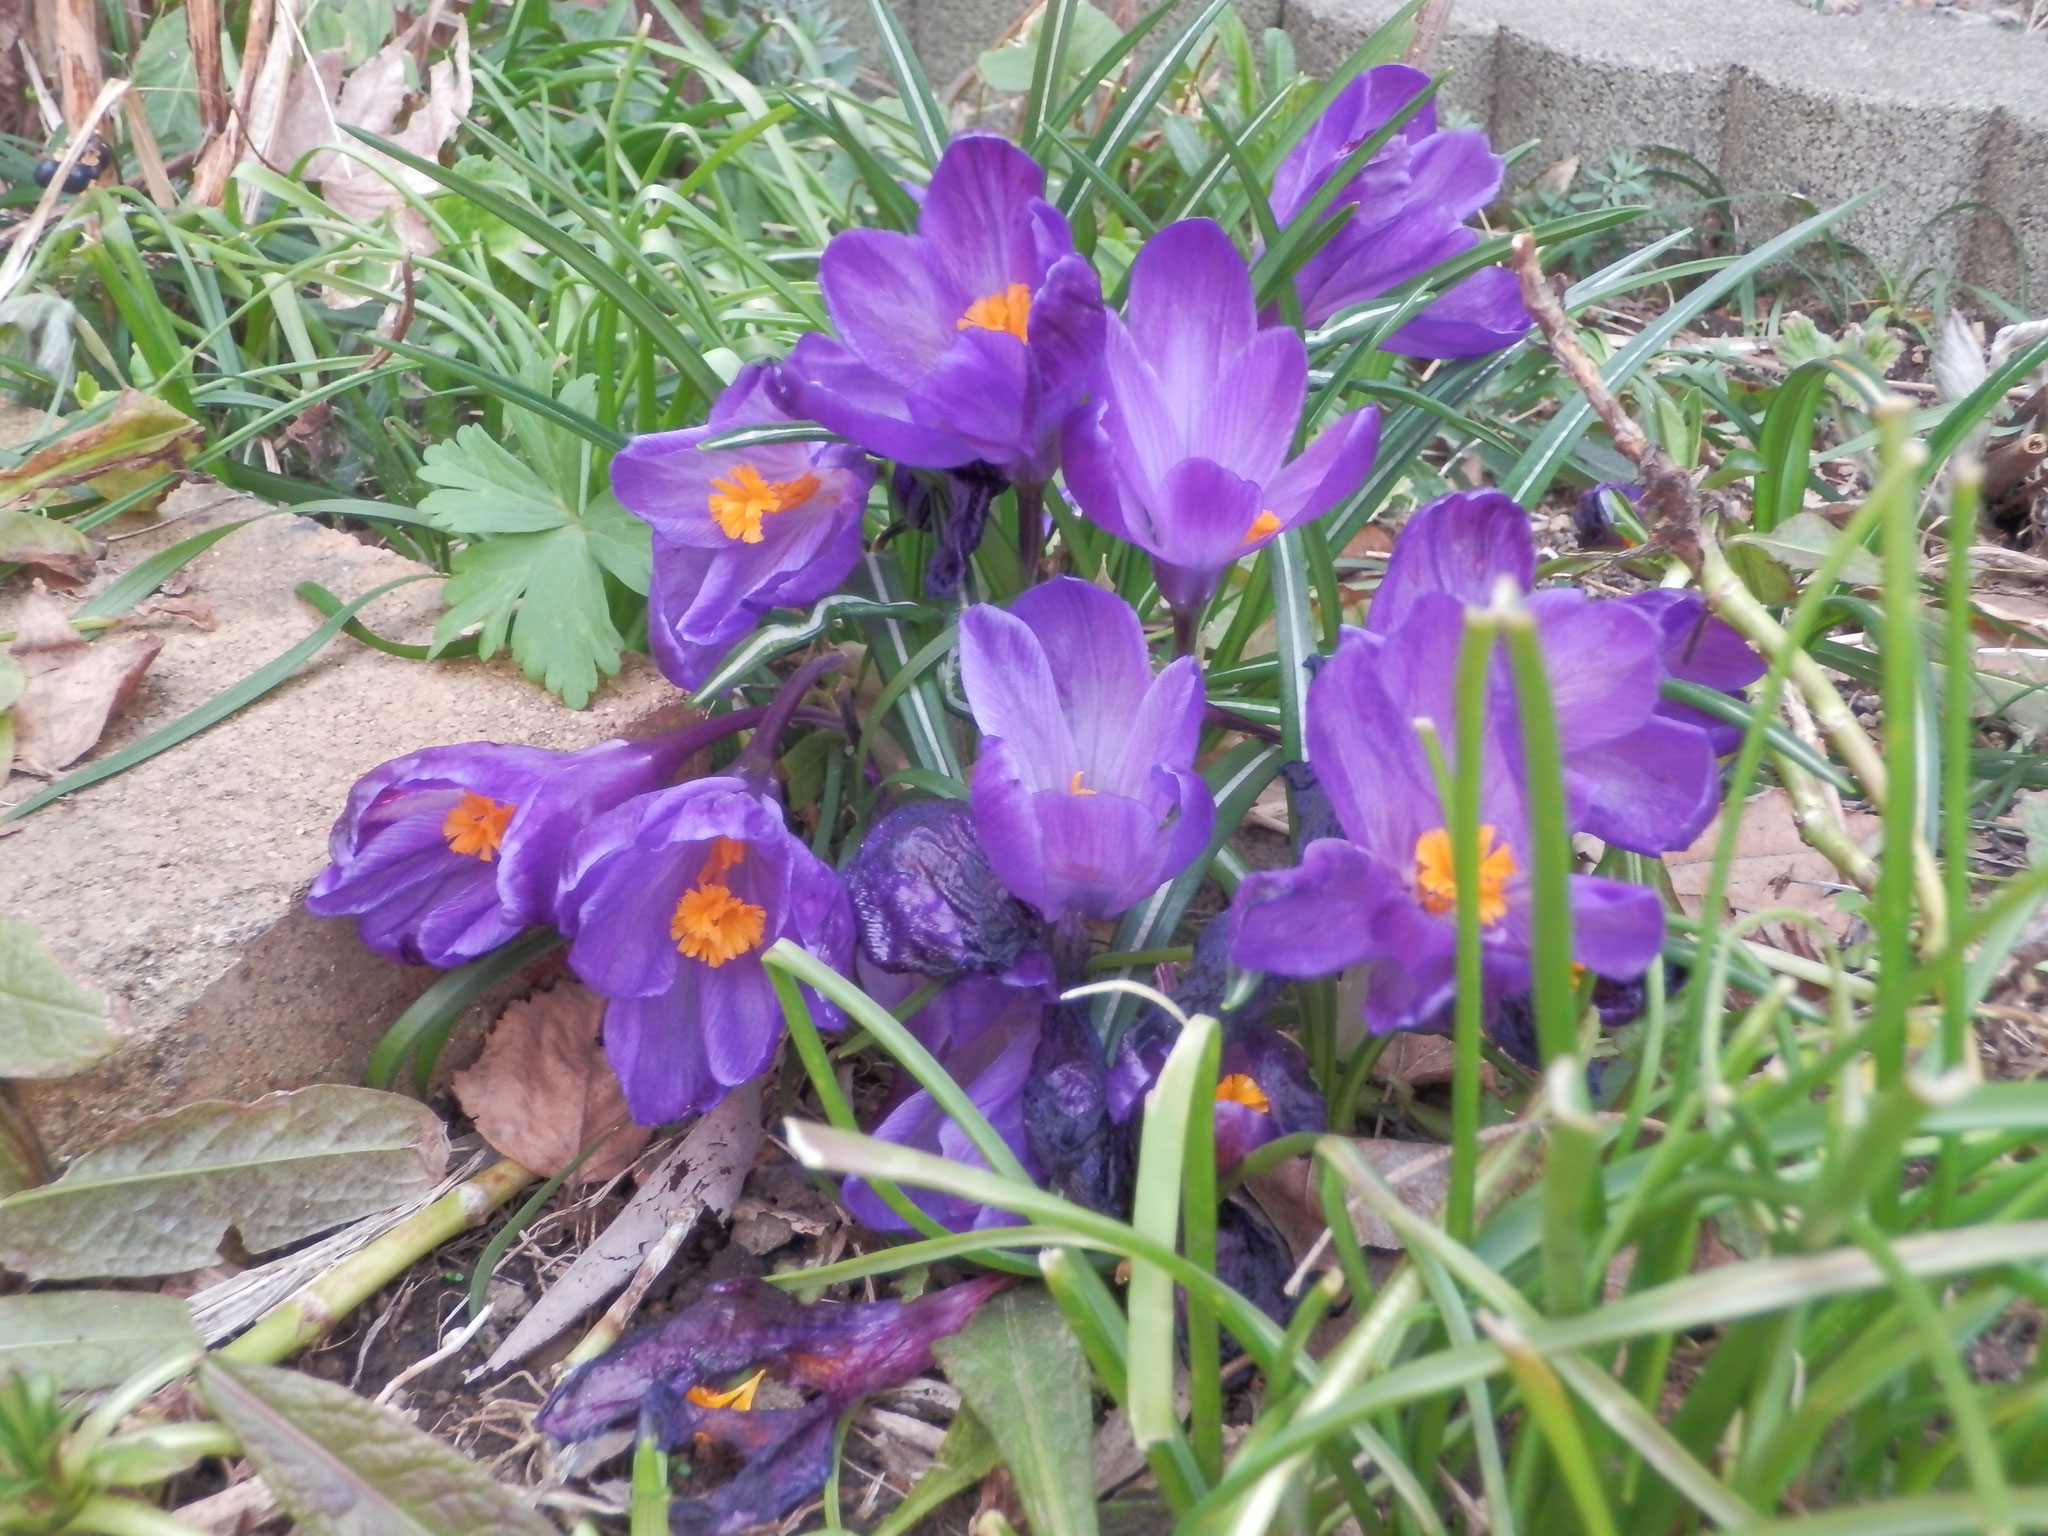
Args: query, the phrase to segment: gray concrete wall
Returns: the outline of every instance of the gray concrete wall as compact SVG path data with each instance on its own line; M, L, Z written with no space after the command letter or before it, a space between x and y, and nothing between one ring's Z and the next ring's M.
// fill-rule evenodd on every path
M1452 73L1443 98L1451 109L1487 126L1499 145L1541 140L1519 170L1527 178L1558 159L1657 144L1690 153L1718 173L1749 235L1763 236L1801 216L1806 206L1832 204L1882 182L1886 190L1844 225L1841 233L1901 277L1929 264L2017 300L2021 272L2014 234L2038 290L2048 296L2048 40L1912 14L1829 17L1777 0L1458 0L1436 63ZM1398 8L1399 0L1243 0L1244 19L1253 30L1277 24L1291 32L1305 69L1328 70ZM898 0L933 81L943 89L1025 9L1024 0Z

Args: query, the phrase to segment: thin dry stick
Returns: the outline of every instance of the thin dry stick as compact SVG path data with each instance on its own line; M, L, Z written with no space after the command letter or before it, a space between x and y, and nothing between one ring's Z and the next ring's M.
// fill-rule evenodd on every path
M100 116L92 109L104 86L100 60L98 0L55 0L54 37L59 93L65 120L74 141L86 139Z
M194 201L204 206L218 206L233 168L240 162L256 86L273 37L274 0L251 0L240 71L234 99L222 130L203 148L193 174L191 194Z
M186 0L185 10L188 41L195 80L202 147L226 130L228 116L228 101L225 90L220 38L221 24L218 0Z
M30 218L10 233L13 242L4 263L0 263L0 301L10 295L21 280L34 253L35 246L53 214L71 171L82 157L100 122L130 88L129 80L107 81L86 116L81 130L73 134Z
M132 91L121 102L128 129L129 139L145 188L156 205L165 210L177 207L178 197L170 179L162 154L139 95Z

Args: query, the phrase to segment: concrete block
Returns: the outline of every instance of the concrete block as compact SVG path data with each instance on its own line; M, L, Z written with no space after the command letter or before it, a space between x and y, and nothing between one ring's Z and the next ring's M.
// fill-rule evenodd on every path
M679 696L639 657L583 713L565 709L503 662L422 663L390 657L343 637L259 703L146 763L11 824L0 838L0 911L38 925L58 955L118 999L132 1031L126 1045L91 1074L65 1082L23 1086L23 1103L59 1156L81 1151L119 1120L206 1096L244 1099L313 1081L358 1081L368 1048L437 973L387 964L358 945L352 921L317 921L299 906L305 888L325 860L325 837L352 781L379 762L431 744L486 738L572 749L628 730ZM286 513L234 532L190 568L190 595L212 607L214 631L164 620L164 651L98 749L109 752L171 721L243 678L317 626L318 617L291 594L296 583L315 579L345 599L420 567L342 533ZM180 489L159 520L113 528L119 568L216 523L268 509L213 485ZM438 582L424 581L381 598L363 616L380 633L423 639L439 611ZM0 799L15 804L40 785L17 775Z
M1827 205L1884 182L1887 190L1843 226L1842 234L1900 277L1932 264L2014 297L2018 271L2001 215L2021 231L2030 265L2048 271L2048 47L1992 28L1967 28L1925 15L1822 16L1780 0L1543 0L1459 0L1438 64L1465 68L1446 90L1451 104L1490 128L1498 145L1543 141L1518 169L1522 178L1563 157L1662 144L1696 156L1738 197L1751 233L1769 233L1794 215L1785 193ZM1392 0L1288 0L1285 22L1309 66L1327 70L1397 8ZM1955 211L1977 199L1998 212ZM1472 66L1491 47L1490 66Z

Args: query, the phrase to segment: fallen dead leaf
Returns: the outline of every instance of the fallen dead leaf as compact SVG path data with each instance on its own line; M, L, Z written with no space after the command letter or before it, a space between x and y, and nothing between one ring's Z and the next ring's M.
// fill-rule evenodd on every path
M1403 1083L1412 1088L1443 1084L1453 1080L1455 1065L1455 1044L1448 1036L1405 1033L1395 1035L1376 1063L1372 1075L1382 1081Z
M1376 1138L1355 1138L1352 1143L1374 1166L1404 1203L1426 1219L1437 1220L1448 1191L1449 1148L1443 1144ZM1246 1186L1299 1262L1311 1250L1327 1225L1316 1189L1314 1160L1304 1157L1292 1160L1247 1181ZM1353 1220L1361 1244L1383 1250L1399 1250L1402 1245L1391 1227L1377 1214L1353 1201Z
M338 49L317 53L295 71L280 108L276 131L259 151L271 167L319 185L323 198L348 217L370 224L390 212L405 248L412 254L430 254L440 244L427 222L407 200L407 192L433 192L438 184L354 139L345 129L352 126L386 139L427 160L436 158L472 105L467 26L459 24L451 54L429 68L425 93L401 128L394 128L412 92L407 80L409 50L394 40L342 80L342 58Z
M90 644L73 629L66 614L39 581L22 608L10 653L27 675L27 685L13 711L15 760L24 771L50 778L91 750L98 742L113 714L129 699L164 643L160 636L130 631L113 632Z
M603 1182L624 1171L652 1137L651 1128L633 1125L619 1083L599 1041L605 1002L576 982L567 981L508 1006L494 1025L475 1064L452 1076L453 1092L482 1135L499 1151L548 1178L568 1167L592 1140L612 1126L624 1126L593 1149L572 1178L575 1183Z
M1831 862L1803 842L1794 820L1791 799L1782 788L1771 787L1753 796L1744 804L1726 892L1727 913L1737 919L1772 908L1792 907L1813 914L1840 938L1846 938L1856 916L1840 907L1836 898L1849 888ZM1665 856L1673 888L1685 913L1698 919L1721 828L1719 815L1688 849ZM1869 812L1848 811L1844 820L1849 836L1868 851L1876 848L1881 832L1881 818ZM1758 936L1804 954L1811 952L1810 941L1781 925L1766 925L1780 932Z

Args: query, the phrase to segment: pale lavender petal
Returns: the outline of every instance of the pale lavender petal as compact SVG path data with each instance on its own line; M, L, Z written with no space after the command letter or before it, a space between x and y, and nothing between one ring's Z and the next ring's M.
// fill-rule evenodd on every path
M1721 796L1712 745L1706 733L1686 723L1655 716L1630 735L1573 753L1566 766L1587 803L1579 827L1610 844L1649 855L1688 848L1711 820Z
M1404 356L1451 359L1484 356L1517 344L1533 324L1521 300L1517 276L1503 267L1485 267L1463 279L1382 343L1383 349Z
M970 301L1001 291L1015 281L1036 288L1044 273L1038 241L1042 225L1033 206L1043 196L1044 172L1030 156L1009 141L993 135L966 135L952 141L936 166L919 216L918 233L930 243L939 262Z
M1116 594L1074 577L1061 577L1026 590L1012 605L1009 613L1035 636L1069 730L1076 766L1089 771L1088 787L1129 792L1118 766L1138 730L1154 681L1142 626L1134 610ZM1195 743L1191 736L1185 743L1185 758L1191 761ZM1178 745L1160 760L1177 761ZM978 663L976 676L986 676L986 668ZM1010 736L1009 732L991 728L991 734ZM1148 736L1144 751L1155 750ZM1193 683L1199 700L1199 677Z
M1322 839L1309 843L1297 868L1257 871L1242 881L1224 920L1229 924L1231 960L1240 967L1308 979L1328 975L1373 957L1377 946L1372 920L1396 889L1382 866L1352 844L1336 839Z
M986 605L976 605L960 616L958 650L963 690L985 739L996 738L1006 743L1016 770L1029 789L1067 788L1072 772L1082 766L1056 683L1039 639L1021 618Z
M970 463L979 456L975 448L950 429L914 420L902 385L893 383L861 360L840 341L813 332L800 338L786 365L797 403L804 416L883 457L921 467L948 468Z
M1301 454L1267 484L1266 508L1273 511L1284 528L1292 528L1319 517L1359 490L1376 459L1381 416L1374 406L1349 413L1323 429Z
M1228 468L1242 478L1262 485L1279 472L1290 449L1307 388L1307 355L1300 335L1289 328L1275 326L1262 331L1236 355L1225 359L1225 369L1202 376L1175 376L1159 369L1171 395L1176 397L1175 414L1193 425L1187 441L1204 457Z
M1571 876L1574 959L1603 976L1625 981L1642 973L1661 953L1664 927L1664 909L1656 893L1645 887L1599 877Z
M1201 400L1221 393L1217 387L1236 355L1252 344L1257 330L1253 292L1244 260L1220 225L1208 219L1189 219L1166 227L1147 241L1131 268L1127 314L1132 339L1175 399ZM1176 413L1184 424L1193 420L1194 413L1184 407Z
M959 287L926 261L924 243L912 236L874 229L854 229L833 238L819 262L819 281L836 328L855 353L873 369L900 386L907 386L928 370L956 339L956 321L965 308Z
M1491 601L1496 583L1504 576L1522 593L1534 586L1535 552L1527 513L1509 497L1494 491L1471 491L1448 494L1418 511L1400 531L1385 575L1369 609L1365 629L1376 634L1388 634L1404 621L1416 600L1425 593L1443 592L1468 605L1486 605Z

